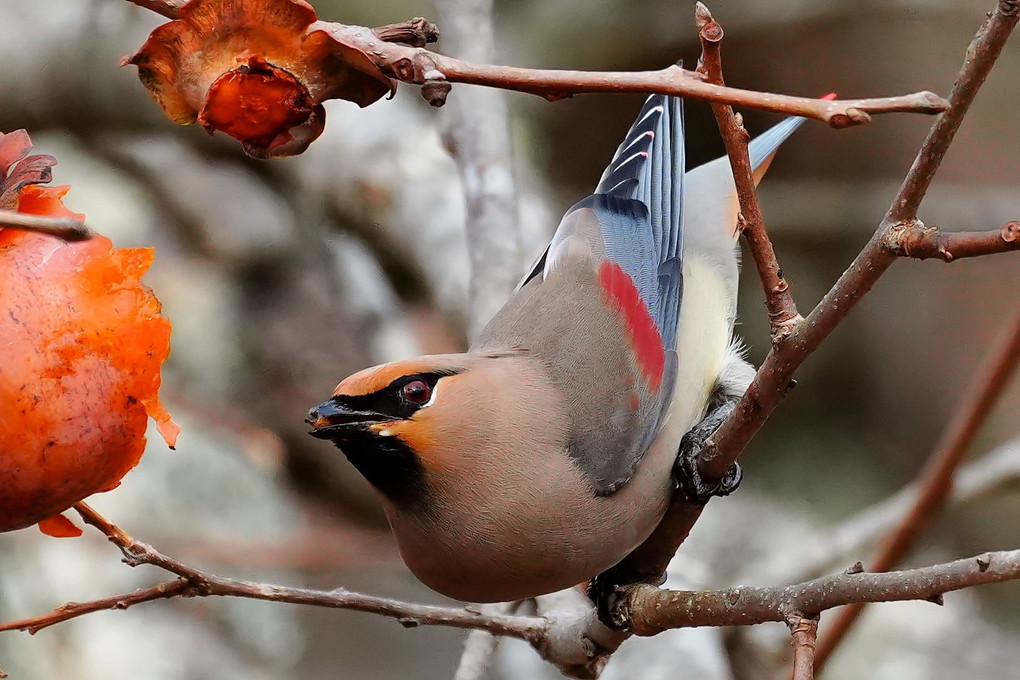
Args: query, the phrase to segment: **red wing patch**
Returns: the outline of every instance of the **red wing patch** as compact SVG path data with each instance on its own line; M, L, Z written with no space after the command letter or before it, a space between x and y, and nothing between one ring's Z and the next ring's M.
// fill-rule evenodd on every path
M656 393L661 385L665 363L665 355L660 334L650 313L632 279L619 265L608 261L601 264L598 273L599 282L608 295L610 302L622 313L630 336L631 346L638 365L647 384Z

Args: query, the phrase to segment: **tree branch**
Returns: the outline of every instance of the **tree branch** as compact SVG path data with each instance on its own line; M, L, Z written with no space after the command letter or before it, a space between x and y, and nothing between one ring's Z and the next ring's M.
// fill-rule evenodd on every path
M126 594L117 595L83 603L71 602L59 607L49 614L0 624L0 632L11 630L25 631L32 635L47 627L94 612L106 610L124 610L135 605L160 599L189 596L194 588L187 579L180 578L173 581L162 583Z
M654 93L680 96L812 118L837 128L867 123L871 118L870 114L898 112L935 113L946 109L947 103L935 94L925 91L895 97L831 101L736 89L706 82L697 73L673 66L654 71L634 72L606 72L523 68L498 65L472 63L418 48L380 42L365 28L318 21L309 30L324 30L342 42L353 45L370 55L384 73L402 82L421 85L438 82L472 84L533 94L553 101L580 94L595 93Z
M899 563L913 546L921 532L946 503L953 486L955 473L971 443L1015 372L1020 358L1020 313L1015 318L1004 340L988 358L964 399L961 408L943 433L939 443L919 475L920 490L914 503L888 538L879 554L872 563L871 570L880 572L889 570ZM822 668L856 622L865 607L862 603L845 608L819 642L816 659L817 667Z
M567 605L562 616L543 608L544 616L519 616L500 613L483 613L480 609L414 604L337 589L322 591L222 578L186 565L131 537L82 502L74 506L85 522L99 529L121 551L128 566L153 565L177 575L178 579L146 589L84 603L69 603L46 615L0 624L0 631L23 630L34 633L47 627L100 610L125 609L140 603L169 598L225 596L361 611L391 617L406 627L435 625L477 630L527 640L547 659L581 677L596 677L605 661L588 637L591 616L579 616ZM949 563L908 571L868 574L856 570L795 585L778 587L741 587L715 591L674 591L643 585L628 589L624 606L629 613L633 634L652 635L667 629L698 626L747 625L773 621L796 623L797 618L813 618L826 609L855 602L921 599L941 602L941 594L960 588L1020 578L1020 550L987 553ZM547 598L569 594L584 599L584 594L565 591ZM797 644L805 646L809 640L804 636Z
M777 260L772 243L767 233L757 194L748 150L749 136L742 124L742 119L729 105L713 103L712 108L728 155L740 206L739 229L747 241L764 290L773 343L786 336L802 320ZM721 60L721 41L725 33L702 2L697 2L695 12L702 50L698 71L703 73L707 81L719 85L724 84Z
M921 490L921 484L916 480L888 498L870 507L844 522L824 532L824 536L808 545L791 560L789 556L778 554L765 561L750 564L736 576L738 581L756 576L768 581L797 582L817 577L832 569L834 565L870 550L871 546L894 530L901 518L908 514ZM955 474L948 502L956 506L999 492L1015 490L1020 482L1020 439L1007 443L960 469Z
M841 574L824 577L796 585L776 587L738 587L714 591L686 591L662 589L642 584L629 590L626 602L619 603L630 613L631 632L648 637L673 628L702 626L749 625L771 621L785 622L792 616L810 617L835 607L858 602L886 602L910 600L926 600L941 604L941 596L945 593L977 585L1020 579L1020 550L987 553L929 567L893 572L869 573L853 568Z
M812 680L814 676L815 664L815 645L819 619L794 615L788 623L791 629L791 645L794 651L793 670L793 680Z
M893 253L899 256L918 259L939 258L949 263L957 259L1001 253L1020 249L1020 222L1012 220L996 230L973 232L943 232L934 226L926 227L918 221L900 225L890 231L885 240L885 246Z
M57 218L0 210L0 228L7 228L28 231L45 234L72 242L91 239L95 235L83 222L69 218Z
M501 638L483 630L472 630L465 640L463 651L454 676L454 680L482 680L485 676L500 642ZM503 603L488 606L492 613L507 614L513 614L518 607L518 603Z
M87 603L66 605L47 615L0 625L0 631L17 629L35 632L49 626L96 611L113 608L124 609L139 603L172 597L192 596L196 597L227 596L362 611L395 618L404 627L435 625L485 630L495 634L519 638L538 645L547 638L546 622L542 618L496 614L484 614L475 609L407 603L391 599L354 593L341 588L330 591L320 591L224 578L199 570L163 554L151 546L136 540L84 503L77 503L74 508L86 523L99 529L123 554L124 562L130 566L151 565L180 576L178 580L135 592Z
M435 84L464 83L533 94L552 100L588 93L654 93L680 96L812 118L838 128L871 122L871 114L901 112L933 114L946 109L948 102L931 92L925 91L892 97L831 101L736 89L705 82L698 74L673 66L656 71L634 72L605 72L523 68L470 62L436 53L423 48L387 42L392 38L391 25L373 29L319 20L309 27L309 31L324 30L341 42L360 51L387 75L404 83L430 86L422 92L430 102L440 106L445 100L445 90L436 95ZM184 0L127 0L171 19L179 19Z

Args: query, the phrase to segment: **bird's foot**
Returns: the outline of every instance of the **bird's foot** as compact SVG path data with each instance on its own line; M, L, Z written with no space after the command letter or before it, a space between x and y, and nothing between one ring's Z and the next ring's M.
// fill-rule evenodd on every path
M713 435L735 408L734 402L727 402L716 407L699 423L682 438L677 458L674 467L674 476L678 489L688 502L695 505L705 505L713 496L727 496L739 486L743 472L737 463L733 463L721 479L713 483L707 482L701 475L698 468L699 455L708 439Z
M589 581L587 592L589 597L595 605L598 617L603 624L614 630L626 630L628 626L628 621L625 615L621 613L620 603L625 586L629 586L639 583L648 583L661 586L666 581L666 573L657 577L637 574L618 565L594 577Z

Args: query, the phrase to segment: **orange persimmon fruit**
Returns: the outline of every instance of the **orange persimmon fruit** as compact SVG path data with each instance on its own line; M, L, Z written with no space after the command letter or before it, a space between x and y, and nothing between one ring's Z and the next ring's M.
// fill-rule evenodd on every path
M301 154L323 132L326 112L321 102L331 99L345 99L364 107L395 91L396 82L384 74L372 56L346 33L360 29L319 22L314 7L304 0L191 0L180 9L179 18L156 27L138 52L121 62L137 66L140 80L170 119L184 125L198 122L210 132L221 131L240 141L246 153L258 159Z
M114 249L108 239L98 236L86 241L68 243L47 235L0 228L0 532L38 524L51 535L76 535L79 531L59 513L91 494L112 489L139 460L144 450L147 417L152 415L171 448L179 430L158 399L161 366L169 352L170 322L161 315L158 299L139 279L152 263L153 253L149 248ZM32 144L23 130L0 136L0 208L38 215L82 218L66 209L61 200L68 187L44 187L55 159L47 156L27 156Z

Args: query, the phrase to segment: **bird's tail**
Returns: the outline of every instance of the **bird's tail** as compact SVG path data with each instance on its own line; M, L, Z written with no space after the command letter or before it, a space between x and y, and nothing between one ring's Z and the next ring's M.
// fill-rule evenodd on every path
M724 156L689 171L685 178L684 230L685 240L684 254L696 254L713 262L723 275L735 299L739 264L739 254L736 245L739 203L728 158ZM801 117L790 117L777 124L750 142L748 150L755 185L762 179L781 145L807 120ZM825 98L833 98L834 94Z

